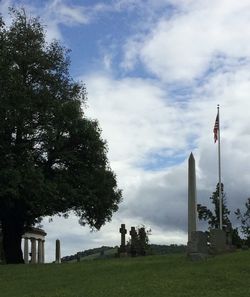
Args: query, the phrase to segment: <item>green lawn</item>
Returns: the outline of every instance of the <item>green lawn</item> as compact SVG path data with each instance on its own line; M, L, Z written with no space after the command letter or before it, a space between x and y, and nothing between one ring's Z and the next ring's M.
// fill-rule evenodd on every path
M250 296L250 252L246 251L214 257L202 262L189 262L184 255L151 256L142 258L126 259L117 259L86 261L79 263L63 264L27 265L4 265L0 266L0 297L14 296L23 297L56 297L100 297L104 296L111 297L151 297L176 296L183 297L187 296L198 297L207 297L205 296L218 297L223 296L228 297L233 296L238 297L242 296L246 297Z

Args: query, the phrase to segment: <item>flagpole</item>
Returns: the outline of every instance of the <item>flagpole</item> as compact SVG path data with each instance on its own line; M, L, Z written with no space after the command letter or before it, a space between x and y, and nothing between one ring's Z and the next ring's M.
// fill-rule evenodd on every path
M220 142L220 120L219 109L220 107L218 103L217 107L218 117L218 166L219 184L219 227L222 231L222 199L221 182L221 159Z

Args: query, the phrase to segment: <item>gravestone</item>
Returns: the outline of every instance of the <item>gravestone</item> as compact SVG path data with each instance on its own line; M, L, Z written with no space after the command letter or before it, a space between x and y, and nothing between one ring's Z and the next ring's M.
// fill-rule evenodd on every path
M77 252L76 257L77 262L79 263L81 261L81 257L80 252Z
M228 248L228 249L232 248L233 244L232 243L232 233L233 231L231 226L227 226L225 229L226 235L226 244Z
M61 264L61 254L60 245L60 241L58 238L56 241L56 257L55 262L59 264L60 262Z
M131 239L130 253L132 257L135 257L136 256L137 244L137 233L135 227L131 227L130 233Z
M126 237L127 231L125 227L125 224L121 224L121 227L119 231L120 231L121 235L121 244L119 250L119 254L127 253L126 252Z
M244 251L250 250L248 249L250 248L246 245L242 245L241 249Z
M210 232L210 253L215 254L219 254L224 252L227 250L226 241L226 233L224 230L218 229L212 229Z

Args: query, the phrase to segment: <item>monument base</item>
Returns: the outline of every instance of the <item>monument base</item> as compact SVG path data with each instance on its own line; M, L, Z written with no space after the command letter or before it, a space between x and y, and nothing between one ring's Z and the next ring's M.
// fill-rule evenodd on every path
M191 240L188 242L187 247L187 253L190 254L195 253L208 254L208 247L207 240L208 242L208 237L206 233L201 231L193 231L191 234Z
M208 237L206 233L201 231L193 231L191 234L191 240L188 242L187 247L187 257L192 261L199 261L207 259L208 255L208 246L207 242Z
M119 253L119 257L123 258L128 257L128 253L126 252L121 252L123 253Z
M190 253L187 255L188 259L190 259L192 261L201 261L205 260L209 257L211 257L207 254L199 253Z

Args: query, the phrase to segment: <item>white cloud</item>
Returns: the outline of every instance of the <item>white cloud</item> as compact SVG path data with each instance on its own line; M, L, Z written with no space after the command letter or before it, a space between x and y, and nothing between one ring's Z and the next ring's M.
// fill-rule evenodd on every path
M176 1L177 12L170 17L162 16L160 20L152 24L152 29L150 33L143 34L140 38L141 42L133 43L136 47L129 47L135 38L130 39L125 47L125 59L124 64L128 63L131 68L131 61L136 61L135 56L141 60L147 69L165 81L178 81L191 82L205 73L218 57L223 56L225 59L224 63L231 63L231 60L242 58L249 58L250 54L250 33L247 29L250 24L250 5L249 1L228 1L190 1L189 6L183 1Z
M69 25L69 23L76 24L87 24L89 21L89 17L85 8L80 6L66 5L61 1L54 1L53 3L49 5L49 9L54 12L54 14L58 17L58 21L63 23Z
M5 1L0 1L0 15L3 16L4 20L7 25L10 24L11 20L11 19L8 13L9 9L9 6L10 8L12 2L10 1L12 0L3 0Z
M138 78L129 78L118 80L99 74L82 78L87 84L89 98L88 103L90 107L88 114L97 118L100 122L104 136L108 140L109 146L113 148L110 152L113 161L126 160L129 165L139 161L143 161L145 154L153 152L162 148L175 152L184 147L186 143L185 127L182 127L183 121L178 104L173 105L167 95L157 82L153 80L145 80ZM175 131L179 131L178 135Z
M20 1L10 0L3 0L0 4L0 12L4 15L4 19L6 19L10 21L10 17L8 15L8 8L11 7L17 7L15 8L23 7L25 8L27 15L36 16L40 17L42 23L46 25L46 37L48 41L55 39L63 40L61 32L60 25L62 24L66 26L84 25L89 23L92 18L92 12L88 10L82 5L74 5L66 4L65 1L61 0L44 1L43 3L32 3L29 1L24 0Z

